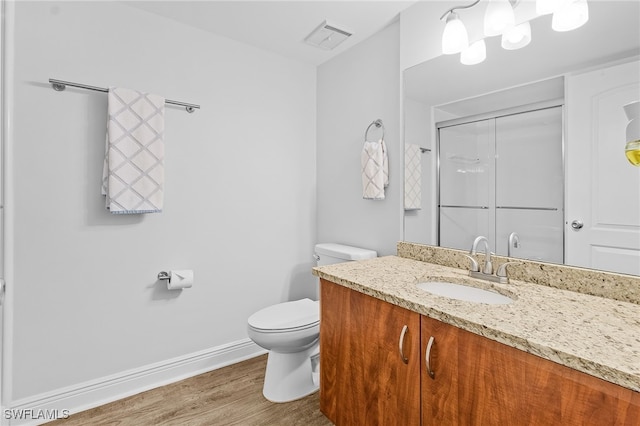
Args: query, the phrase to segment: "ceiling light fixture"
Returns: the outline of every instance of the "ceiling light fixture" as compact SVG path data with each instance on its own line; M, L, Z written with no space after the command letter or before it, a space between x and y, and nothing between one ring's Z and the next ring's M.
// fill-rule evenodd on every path
M459 53L468 48L469 44L468 36L466 28L464 24L459 17L455 10L460 9L469 8L477 4L481 0L477 0L471 4L464 6L457 6L448 10L441 16L440 20L443 20L446 16L445 26L442 38L442 50L443 54L452 54Z
M474 65L483 62L486 58L486 44L483 38L471 44L467 49L466 49L461 52L460 60L462 64L469 65Z
M502 35L501 44L502 48L509 50L515 50L527 46L531 41L531 28L530 23L527 21L521 24L508 27Z
M536 15L544 15L553 13L561 3L557 0L536 0Z
M352 32L341 29L334 25L330 24L326 21L325 21L304 39L306 43L324 50L332 50L352 35Z
M506 50L513 50L522 48L531 43L531 23L527 21L516 24L514 10L522 0L489 0L484 17L484 30L485 36L501 35L501 46ZM486 57L486 45L484 39L479 40L469 46L468 35L465 27L455 10L469 8L478 4L480 0L477 0L467 6L457 6L449 9L441 16L440 20L446 19L442 39L442 54L448 54L461 53L460 62L466 65L472 65L482 62ZM588 9L587 0L536 0L536 11L538 15L553 13L552 22L552 28L556 31L568 31L578 28L588 21Z
M468 47L468 34L465 25L459 18L458 14L454 12L450 12L447 17L442 39L442 52L445 54L452 54L459 53Z
M561 32L570 31L578 28L585 24L588 20L589 16L587 0L563 0L558 8L553 12L552 21L552 26L553 30Z
M484 20L484 34L487 36L494 36L501 35L506 29L515 25L515 17L513 7L509 0L489 0L485 13Z

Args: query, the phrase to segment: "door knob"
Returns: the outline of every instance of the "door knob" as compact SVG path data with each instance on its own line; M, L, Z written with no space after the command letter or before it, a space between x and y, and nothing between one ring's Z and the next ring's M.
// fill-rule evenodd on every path
M580 230L584 225L583 221L579 219L578 219L571 221L571 227L575 230Z

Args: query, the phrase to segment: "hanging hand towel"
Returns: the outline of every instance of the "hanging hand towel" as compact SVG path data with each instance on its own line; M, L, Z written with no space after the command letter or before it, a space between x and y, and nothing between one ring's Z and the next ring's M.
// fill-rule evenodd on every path
M388 160L385 142L381 139L380 141L376 142L365 141L361 155L362 178L363 190L363 199L383 200L385 197L384 187L388 186Z
M418 145L412 144L405 144L405 168L404 209L407 210L417 210L421 209L421 183L422 175L421 171L422 153L421 149Z
M108 95L108 123L103 177L102 194L106 196L106 206L113 214L129 214L161 212L163 207L164 164L164 119L165 99L160 96L123 88L110 88Z
M388 157L386 145L383 138L380 141L383 153L383 162L384 184L385 189L389 184L389 174Z

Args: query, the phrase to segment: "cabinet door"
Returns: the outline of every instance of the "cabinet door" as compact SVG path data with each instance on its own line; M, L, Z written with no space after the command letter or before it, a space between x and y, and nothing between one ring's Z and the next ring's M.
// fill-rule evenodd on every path
M510 366L518 360L511 359L507 354L493 348L497 343L433 319L422 316L422 352L425 360L422 375L422 425L497 425L529 425L526 414L513 409L523 395L521 387L525 384L524 371ZM429 340L433 341L429 350Z
M458 419L458 329L442 322L423 316L421 320L421 351L423 358L421 378L422 400L422 425L458 425ZM429 350L429 340L433 340ZM429 370L433 373L433 377L429 374Z
M430 335L435 337L430 356L430 365L435 375L433 379L427 373L426 362L422 372L423 414L422 425L453 425L502 426L559 425L568 426L589 425L640 425L640 393L630 390L486 338L428 318L422 318L422 347L424 351Z
M463 330L459 330L458 342L460 425L552 425L575 426L589 424L602 426L629 425L640 425L640 394L625 388L522 351Z
M420 332L420 315L399 307L321 279L320 364L320 409L335 425L388 425L393 424L420 425L420 356L419 352ZM405 325L407 326L401 350L400 339ZM402 354L408 362L403 362Z

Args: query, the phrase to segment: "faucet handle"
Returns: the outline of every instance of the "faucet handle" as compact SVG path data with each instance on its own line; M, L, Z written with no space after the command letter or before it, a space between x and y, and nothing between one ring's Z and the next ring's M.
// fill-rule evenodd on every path
M509 261L504 263L499 266L496 272L496 276L503 278L507 278L507 266L509 265L518 264L522 264L522 262L513 261Z
M479 272L480 270L478 263L475 258L469 255L465 254L464 254L471 262L471 266L470 271L475 272Z
M493 265L491 259L491 257L489 257L489 258L485 260L483 271L483 273L490 275L493 274Z

